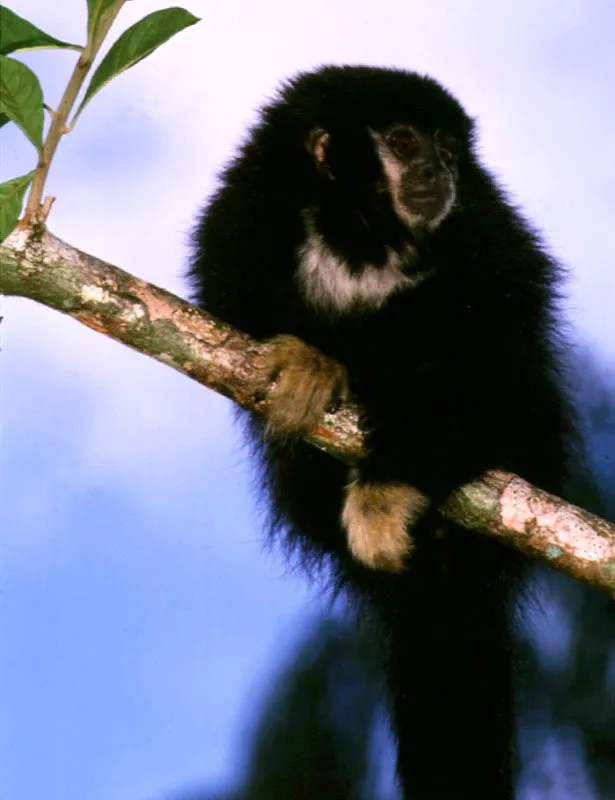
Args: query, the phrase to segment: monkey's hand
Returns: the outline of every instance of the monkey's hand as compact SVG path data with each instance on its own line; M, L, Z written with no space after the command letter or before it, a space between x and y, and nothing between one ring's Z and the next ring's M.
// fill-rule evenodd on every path
M427 501L423 495L411 486L401 483L383 483L354 480L346 486L346 497L342 513L342 521L347 533L349 549L356 559L371 568L397 572L403 571L405 558L410 552L414 543L408 530L425 508Z
M273 346L265 366L261 389L266 398L268 418L274 428L289 433L299 434L315 427L325 411L346 400L348 396L348 385L346 371L340 364L292 335L284 334L269 340Z

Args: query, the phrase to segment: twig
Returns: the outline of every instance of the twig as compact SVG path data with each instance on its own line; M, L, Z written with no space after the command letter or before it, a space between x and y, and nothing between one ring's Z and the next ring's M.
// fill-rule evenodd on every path
M125 0L117 0L116 6L108 9L104 18L97 27L94 39L94 30L90 32L86 46L78 59L57 109L51 113L51 122L34 174L23 219L20 226L24 227L38 223L44 223L50 208L42 207L43 195L45 185L53 158L62 136L69 131L68 118L95 58L106 35L122 6Z

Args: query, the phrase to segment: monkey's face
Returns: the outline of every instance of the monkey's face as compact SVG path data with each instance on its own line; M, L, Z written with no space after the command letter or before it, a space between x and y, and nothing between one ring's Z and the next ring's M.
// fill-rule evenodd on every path
M409 125L396 125L381 134L370 131L381 163L386 189L390 195L395 212L413 231L422 230L433 231L454 207L456 195L457 161L454 140L443 137L437 132L433 135L423 133Z
M338 203L346 201L355 207L367 226L374 217L381 222L386 213L393 213L412 232L419 235L433 231L454 208L456 196L457 164L456 144L453 139L439 133L425 133L408 124L395 124L380 132L369 128L360 131L340 130L333 133L319 129L312 132L308 146L311 151L322 181L329 183Z

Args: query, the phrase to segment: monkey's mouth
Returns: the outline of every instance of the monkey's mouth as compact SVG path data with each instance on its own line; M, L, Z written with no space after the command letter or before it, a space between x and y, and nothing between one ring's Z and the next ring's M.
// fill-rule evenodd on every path
M443 210L447 203L446 192L435 192L432 190L420 190L414 189L404 193L403 200L404 205L411 213L428 221L438 216Z
M454 193L449 186L444 185L437 187L419 188L415 186L407 189L402 193L402 204L408 211L410 216L424 222L428 225L432 223L438 224L450 211L454 204Z

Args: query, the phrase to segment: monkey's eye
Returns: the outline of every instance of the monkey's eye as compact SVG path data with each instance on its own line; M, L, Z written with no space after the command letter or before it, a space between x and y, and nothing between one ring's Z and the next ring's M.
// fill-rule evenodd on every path
M392 132L388 138L388 142L392 149L399 155L404 158L410 158L415 155L419 148L419 142L413 131L404 129Z

